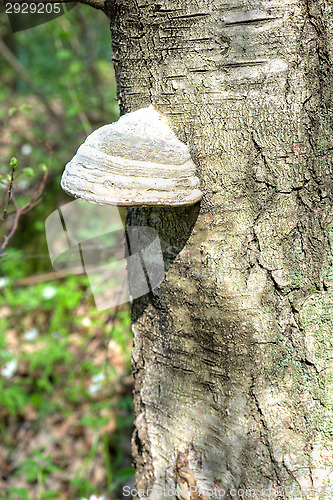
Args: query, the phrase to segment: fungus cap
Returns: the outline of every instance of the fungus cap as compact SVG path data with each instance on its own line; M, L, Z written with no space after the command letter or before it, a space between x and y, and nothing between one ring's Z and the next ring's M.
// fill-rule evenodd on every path
M72 160L68 163L62 176L61 185L66 192L77 197L93 203L130 206L137 205L190 205L200 200L202 196L199 186L199 180L196 174L196 167L191 158L188 147L177 138L164 119L154 108L150 106L124 115L115 123L103 126L91 133L79 148Z

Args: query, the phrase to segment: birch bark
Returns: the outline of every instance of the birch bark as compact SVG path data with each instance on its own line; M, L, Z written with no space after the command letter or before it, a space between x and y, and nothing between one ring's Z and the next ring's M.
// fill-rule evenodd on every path
M124 113L152 104L167 117L179 138L188 144L202 180L202 203L188 208L129 209L129 223L150 225L158 230L163 246L167 272L166 280L152 293L134 302L133 313L136 428L132 442L137 471L138 497L175 499L328 499L332 497L333 459L333 280L332 153L333 147L332 96L333 27L331 2L318 0L118 0L110 8L112 40L120 106Z

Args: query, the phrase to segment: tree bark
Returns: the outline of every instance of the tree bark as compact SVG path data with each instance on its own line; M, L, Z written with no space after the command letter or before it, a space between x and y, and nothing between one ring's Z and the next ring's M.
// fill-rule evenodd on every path
M120 105L124 113L152 104L166 116L179 138L188 144L202 180L203 199L201 204L186 208L129 209L129 223L153 226L159 231L168 272L164 282L150 294L133 303L133 315L136 430L133 436L133 449L137 472L138 497L184 499L328 499L332 497L333 461L333 356L332 345L333 318L332 129L332 79L333 39L332 4L323 0L144 0L117 0L109 11Z

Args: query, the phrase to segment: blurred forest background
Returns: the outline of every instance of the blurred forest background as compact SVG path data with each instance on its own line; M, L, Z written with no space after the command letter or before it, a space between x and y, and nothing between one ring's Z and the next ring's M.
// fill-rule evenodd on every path
M0 145L0 475L0 500L38 500L96 498L115 499L122 498L122 487L133 482L130 443L133 421L130 363L131 337L128 305L101 312L97 312L86 275L68 275L54 271L49 258L45 235L45 220L56 208L73 200L60 189L60 179L64 166L91 131L118 118L119 109L115 98L116 86L112 64L109 22L105 15L86 6L77 5L63 16L39 26L13 33L6 14L0 14L0 118L2 123Z

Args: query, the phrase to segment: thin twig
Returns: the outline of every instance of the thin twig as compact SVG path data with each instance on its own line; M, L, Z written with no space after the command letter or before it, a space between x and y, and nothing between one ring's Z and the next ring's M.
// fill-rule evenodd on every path
M19 220L22 214L21 210L18 206L15 198L13 194L11 199L14 204L15 208L16 206L16 211L14 221L12 228L10 232L4 239L2 244L0 248L0 258L4 256L3 252L6 247L7 246L9 241L15 233L17 229Z
M51 163L48 169L44 173L43 178L36 190L32 196L29 202L25 203L22 207L19 207L15 196L13 192L13 187L11 187L11 200L16 210L13 225L8 235L4 239L1 245L0 250L0 258L5 256L4 250L8 244L9 241L13 236L17 230L19 221L21 216L29 211L36 206L39 202L39 198L45 187L49 172L52 166L53 161L53 157L52 155ZM49 150L53 155L52 151L47 144L45 144Z
M66 78L66 84L68 91L70 97L72 102L77 108L78 109L80 109L80 103L76 92L75 87L72 82L71 79ZM91 131L90 123L88 118L84 110L79 110L78 113L79 118L84 129L86 134L88 135Z
M8 191L8 193L3 211L2 218L1 216L0 226L2 225L5 220L7 215L7 211L9 204L11 200L12 194L12 188L13 184L15 167L12 167L12 169L10 175L10 180L7 187Z
M14 286L28 286L37 284L54 280L58 280L69 277L68 276L68 272L62 271L52 271L50 272L37 275L33 275L23 278L19 279L14 282ZM71 269L72 273L76 270Z

